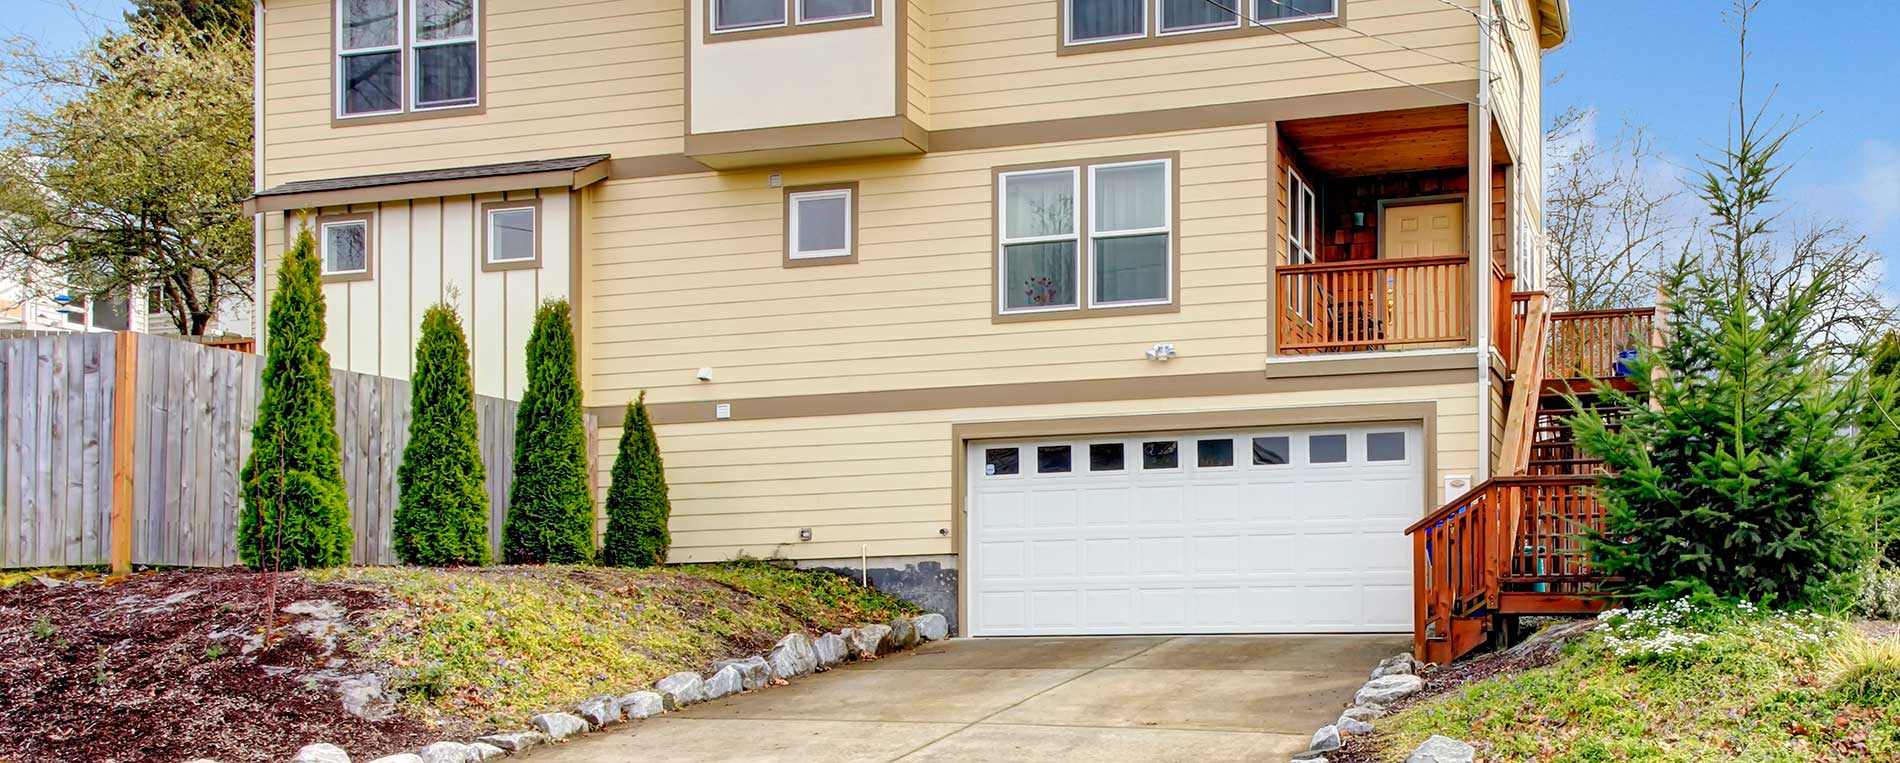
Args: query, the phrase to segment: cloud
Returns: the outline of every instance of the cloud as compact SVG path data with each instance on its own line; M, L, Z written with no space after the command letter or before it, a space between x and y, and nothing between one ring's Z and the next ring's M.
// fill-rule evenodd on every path
M1900 222L1900 148L1887 141L1870 139L1861 145L1860 175L1855 183L1856 198L1863 208L1863 224L1870 233L1880 234L1889 226Z

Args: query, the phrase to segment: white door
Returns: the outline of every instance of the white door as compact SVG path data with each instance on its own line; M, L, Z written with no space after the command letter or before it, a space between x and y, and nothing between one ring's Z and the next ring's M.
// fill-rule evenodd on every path
M1161 434L1105 438L970 443L968 447L970 634L979 636L1319 632L1400 632L1412 629L1411 548L1402 530L1424 512L1422 435L1416 424Z

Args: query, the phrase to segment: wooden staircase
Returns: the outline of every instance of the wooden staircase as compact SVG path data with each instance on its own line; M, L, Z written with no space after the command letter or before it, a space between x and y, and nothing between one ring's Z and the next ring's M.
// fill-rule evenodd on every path
M1573 413L1566 392L1614 420L1620 410L1593 393L1596 378L1627 386L1616 374L1616 354L1638 342L1653 341L1653 309L1551 314L1542 292L1514 294L1516 321L1504 438L1496 475L1406 529L1414 544L1415 655L1428 662L1447 663L1475 649L1525 615L1589 614L1604 606L1595 593L1605 579L1593 570L1583 541L1589 530L1603 526L1603 512L1590 489L1602 464L1581 452L1563 418Z

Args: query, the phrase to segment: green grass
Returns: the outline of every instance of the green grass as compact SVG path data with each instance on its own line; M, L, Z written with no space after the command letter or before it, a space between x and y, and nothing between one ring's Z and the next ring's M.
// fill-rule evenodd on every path
M1851 628L1825 618L1714 610L1688 614L1672 624L1613 622L1574 643L1554 665L1478 682L1420 704L1378 723L1373 739L1385 760L1397 761L1431 734L1444 734L1478 745L1480 759L1497 763L1533 761L1558 763L1744 761L1900 761L1900 644L1873 645Z
M308 573L314 580L350 583L382 591L399 604L372 614L370 626L356 634L358 651L393 666L393 684L409 709L426 720L519 726L531 714L569 707L596 694L625 692L682 669L703 671L713 660L762 652L791 630L824 631L916 612L912 605L829 574L786 570L756 562L728 565L629 570L582 567L500 567L477 569L361 568Z

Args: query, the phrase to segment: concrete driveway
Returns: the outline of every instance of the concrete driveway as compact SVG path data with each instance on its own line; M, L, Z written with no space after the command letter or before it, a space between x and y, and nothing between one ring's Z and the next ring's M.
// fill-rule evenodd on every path
M1315 728L1332 721L1379 660L1410 647L1406 636L1261 636L1253 637L1156 637L954 640L800 679L790 684L718 700L527 754L532 763L632 763L636 761L795 761L1011 763L1026 761L1193 762L1282 760L1305 749Z

